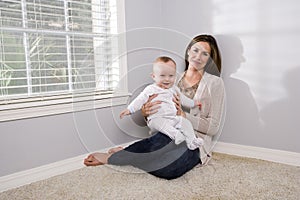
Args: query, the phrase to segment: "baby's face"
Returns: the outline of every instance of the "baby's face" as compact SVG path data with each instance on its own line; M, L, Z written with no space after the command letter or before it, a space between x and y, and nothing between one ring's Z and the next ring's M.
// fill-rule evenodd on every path
M154 63L152 77L156 84L160 87L164 89L166 89L170 88L174 85L176 77L176 66L172 61L166 62L168 63L160 62Z

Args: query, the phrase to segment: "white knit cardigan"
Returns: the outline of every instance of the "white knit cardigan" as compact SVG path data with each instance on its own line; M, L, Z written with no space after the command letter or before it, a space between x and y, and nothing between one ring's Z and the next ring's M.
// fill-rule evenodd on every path
M224 109L225 99L225 91L223 79L219 77L205 72L202 78L199 83L199 85L195 94L194 99L200 101L202 105L201 110L197 107L190 109L190 113L186 113L186 118L192 123L195 134L197 137L201 137L204 141L204 145L200 149L200 155L202 164L206 164L210 160L212 151L216 140L219 135L220 135L225 115ZM182 74L179 80L182 79L184 74Z

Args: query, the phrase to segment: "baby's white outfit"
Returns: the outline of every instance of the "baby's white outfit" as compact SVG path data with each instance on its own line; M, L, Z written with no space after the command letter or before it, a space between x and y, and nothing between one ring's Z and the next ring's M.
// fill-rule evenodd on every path
M154 83L146 87L127 107L131 114L141 109L144 104L148 101L149 97L154 94L158 94L158 96L151 101L161 101L160 107L157 112L153 114L148 117L148 126L151 130L152 133L159 131L174 139L176 144L179 144L185 140L189 149L193 150L200 147L203 143L202 139L195 136L192 125L188 120L185 120L183 127L181 122L185 119L176 115L177 111L175 104L173 101L174 95L176 93L180 95L181 104L186 107L190 108L195 107L194 100L190 99L181 93L178 87L174 86L168 89L164 89L158 86Z

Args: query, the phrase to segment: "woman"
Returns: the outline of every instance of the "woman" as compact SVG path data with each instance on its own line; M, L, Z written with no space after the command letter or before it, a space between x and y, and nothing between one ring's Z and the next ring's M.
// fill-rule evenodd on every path
M224 84L220 77L210 74L206 71L221 71L221 59L216 40L210 35L199 35L194 38L187 47L185 54L186 67L185 71L180 78L178 82L178 86L183 94L193 99L200 101L202 105L201 110L194 108L186 112L181 107L179 97L174 98L178 111L178 115L182 116L191 122L196 136L204 139L204 144L200 149L192 150L188 149L185 143L177 145L167 136L159 132L152 136L134 143L124 149L120 148L113 148L107 153L94 153L89 155L84 161L84 165L91 166L103 164L124 165L131 165L139 168L157 177L168 179L173 179L181 176L198 164L206 164L211 156L212 137L220 131L221 122L224 104ZM149 98L149 102L144 105L142 112L146 117L157 111L156 106L161 102L152 102ZM183 127L185 122L183 121Z

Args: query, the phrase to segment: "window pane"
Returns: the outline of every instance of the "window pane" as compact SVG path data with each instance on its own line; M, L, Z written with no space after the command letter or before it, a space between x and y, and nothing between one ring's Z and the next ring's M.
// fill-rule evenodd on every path
M64 3L63 1L59 1L39 0L27 0L26 2L27 14L27 19L28 27L31 28L41 29L60 30L64 30L65 28L65 24Z
M14 27L22 27L22 10L21 1L5 0L1 0L0 3L0 20L1 26Z
M64 91L68 90L68 75L66 41L66 37L49 34L46 35L42 34L31 34L28 36L29 40L29 48L30 64L32 81L33 93L38 93L56 91Z
M1 96L13 94L27 93L26 66L22 33L17 33L5 31L0 32L1 42L0 60L1 68L1 79L0 83L1 91Z
M86 89L95 88L95 66L94 62L93 39L92 37L73 37L71 38L72 60L72 65L73 85L74 89Z
M73 1L68 3L69 24L69 29L75 31L92 32L93 27L92 20L92 7L91 0L81 0L79 1Z

